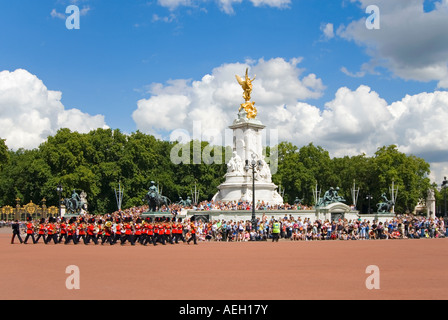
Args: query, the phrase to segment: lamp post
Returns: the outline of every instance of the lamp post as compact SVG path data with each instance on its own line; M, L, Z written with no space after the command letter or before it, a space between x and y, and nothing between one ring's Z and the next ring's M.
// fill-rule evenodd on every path
M63 191L63 187L62 187L61 183L59 183L56 189L57 192L59 197L59 216L60 218L62 214L61 211L61 195Z
M445 176L441 186L444 191L444 216L446 219L447 213L447 204L446 195L447 191L446 190L448 186L448 182L446 176Z
M371 211L371 207L370 202L373 198L374 197L370 194L369 193L366 197L366 198L368 201L368 212L370 215Z
M255 157L256 157L253 153L252 156L252 160L250 163L248 159L245 160L245 171L248 172L251 168L252 170L252 228L255 232L257 225L255 214L255 170L260 171L262 168L263 164L261 160L255 161Z

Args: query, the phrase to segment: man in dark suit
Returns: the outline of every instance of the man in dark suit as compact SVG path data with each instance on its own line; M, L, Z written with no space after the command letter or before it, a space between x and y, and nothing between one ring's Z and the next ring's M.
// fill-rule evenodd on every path
M15 220L12 224L12 228L13 236L12 234L11 244L14 244L14 240L16 236L17 236L21 244L23 241L20 235L20 225L18 221L19 220Z

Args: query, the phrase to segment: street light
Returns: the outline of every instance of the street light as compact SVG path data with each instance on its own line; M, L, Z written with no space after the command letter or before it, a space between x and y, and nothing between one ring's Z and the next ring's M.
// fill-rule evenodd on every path
M255 232L256 231L257 223L255 215L255 171L261 171L263 164L261 160L255 161L255 157L256 157L253 153L252 155L252 160L250 163L248 159L245 160L245 171L248 172L251 168L252 170L252 228Z
M368 212L370 215L371 211L371 207L370 202L373 198L373 196L369 194L366 196L366 200L368 200Z
M448 182L446 176L445 176L441 186L443 190L444 189L445 189L444 194L444 217L448 216L447 215L447 207L446 192L447 194L446 190L448 186Z
M59 216L60 218L62 214L61 211L61 195L63 191L63 188L61 184L59 183L56 189L57 192L59 197Z

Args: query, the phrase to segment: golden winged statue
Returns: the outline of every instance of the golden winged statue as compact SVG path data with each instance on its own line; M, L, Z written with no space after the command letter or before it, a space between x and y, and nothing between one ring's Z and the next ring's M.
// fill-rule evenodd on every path
M244 91L243 94L243 98L245 99L245 103L241 104L240 108L238 109L240 110L244 108L247 114L247 118L251 119L255 119L255 118L257 114L257 110L254 106L255 102L250 102L252 89L252 81L254 81L256 77L256 74L252 80L248 75L248 69L247 67L245 77L243 80L240 76L236 75L236 78L238 82L241 86Z

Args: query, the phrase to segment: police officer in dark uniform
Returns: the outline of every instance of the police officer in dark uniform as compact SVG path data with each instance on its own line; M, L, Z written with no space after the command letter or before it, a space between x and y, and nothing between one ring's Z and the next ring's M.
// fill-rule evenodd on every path
M14 244L14 240L16 236L17 236L21 244L23 241L20 235L20 225L18 221L19 220L15 220L12 224L12 235L11 244Z

